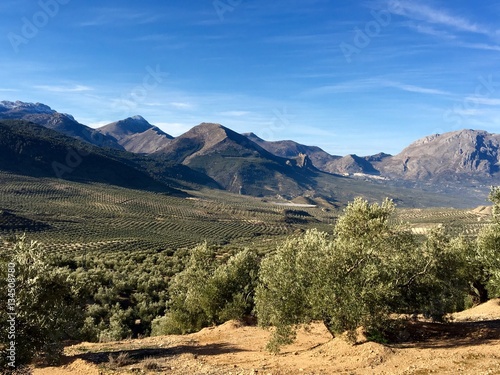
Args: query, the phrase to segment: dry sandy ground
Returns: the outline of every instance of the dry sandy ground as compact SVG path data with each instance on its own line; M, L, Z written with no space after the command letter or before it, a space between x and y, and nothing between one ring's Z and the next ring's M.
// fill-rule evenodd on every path
M60 367L35 369L33 374L40 375L154 374L194 375L199 374L270 374L274 375L289 374L462 374L500 374L500 300L497 299L453 316L454 322L446 325L426 322L415 322L409 329L407 342L389 345L366 342L352 346L340 338L332 339L322 324L313 324L308 331L301 329L295 344L285 347L280 355L270 355L264 348L269 336L269 332L253 326L244 326L237 322L229 322L221 326L205 329L195 334L184 336L168 336L101 344L84 343L66 348L66 364ZM120 352L128 353L122 367L110 366L109 359L110 354L116 358Z

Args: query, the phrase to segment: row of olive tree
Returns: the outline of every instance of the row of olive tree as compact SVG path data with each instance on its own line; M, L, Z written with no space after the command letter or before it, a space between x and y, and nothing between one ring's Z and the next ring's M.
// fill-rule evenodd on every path
M302 235L289 238L261 261L248 249L222 264L216 257L215 250L202 245L193 250L186 268L175 277L169 288L170 299L166 316L153 321L153 334L186 333L233 318L241 318L250 313L256 315L260 326L275 327L268 349L278 350L280 346L293 341L296 325L314 320L322 320L333 336L346 331L352 340L357 328L363 326L374 338L383 335L392 313L421 314L440 321L448 313L466 308L467 296L473 294L479 302L485 301L489 295L499 295L500 224L496 215L493 223L482 231L476 241L463 236L449 239L443 228L435 228L422 239L414 235L408 227L402 224L391 224L390 218L396 208L389 199L380 204L371 204L360 198L349 204L335 226L333 236L313 229ZM500 190L492 190L491 198L496 205L500 205Z
M272 351L293 340L296 326L314 320L322 320L333 335L346 331L351 339L360 325L375 335L382 334L392 313L423 314L440 320L446 313L464 308L466 295L472 293L481 301L500 295L500 188L494 188L489 196L494 204L492 223L484 228L475 241L464 237L450 238L439 228L430 232L424 240L419 239L404 225L391 223L390 218L395 208L390 200L374 205L360 198L349 204L335 226L332 235L311 230L300 236L291 237L262 259L253 251L247 249L227 258L218 256L216 250L203 243L192 250L183 270L174 274L168 262L160 262L161 271L150 270L146 280L141 276L137 283L123 286L123 291L142 285L127 304L136 301L145 319L163 303L167 314L152 321L152 334L186 333L229 320L256 316L260 325L275 328L269 347ZM26 364L36 357L54 360L61 354L62 340L69 338L109 336L115 340L131 333L127 320L135 320L131 310L113 302L115 297L101 284L104 268L97 264L92 277L87 277L84 269L64 266L34 243L21 238L10 251L0 253L0 320L4 326L0 333L1 367L9 368L8 352L11 346L9 326L10 312L15 312L15 331L16 365ZM155 287L164 285L168 279L168 293ZM158 259L147 266L157 267ZM14 298L8 294L14 286ZM157 282L151 283L154 274ZM114 279L105 279L112 284Z

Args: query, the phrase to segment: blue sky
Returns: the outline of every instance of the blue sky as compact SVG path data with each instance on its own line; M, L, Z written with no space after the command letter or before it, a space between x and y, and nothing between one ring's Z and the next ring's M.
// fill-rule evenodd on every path
M426 135L469 128L500 132L500 29L496 27L500 18L500 4L494 1L380 0L188 0L153 1L3 0L0 5L0 99L45 103L58 111L73 114L78 121L94 127L137 114L175 136L202 122L216 122L240 132L253 132L268 140L288 139L319 146L331 153L368 155L382 151L396 154L411 142Z

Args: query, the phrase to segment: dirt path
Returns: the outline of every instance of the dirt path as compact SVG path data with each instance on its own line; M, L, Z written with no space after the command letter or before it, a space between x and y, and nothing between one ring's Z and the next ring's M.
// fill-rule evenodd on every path
M81 344L66 348L68 364L57 368L35 369L34 375L101 374L172 374L177 375L214 374L270 374L274 375L303 374L462 374L487 375L500 374L500 300L494 300L470 310L455 315L455 322L447 325L424 322L416 322L408 329L409 341L395 345L383 345L371 342L367 342L353 346L338 338L332 340L325 328L320 324L313 324L308 331L300 330L296 341L293 345L285 347L281 354L276 356L270 354L264 349L270 332L252 326L244 326L237 322L229 322L221 326L205 329L195 334L184 336L168 336L101 344ZM127 353L125 359L113 366L109 367L109 356L117 357L120 352Z

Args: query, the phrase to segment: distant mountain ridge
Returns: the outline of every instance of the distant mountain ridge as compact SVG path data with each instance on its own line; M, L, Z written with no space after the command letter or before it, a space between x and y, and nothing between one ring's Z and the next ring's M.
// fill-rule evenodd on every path
M375 181L388 187L424 187L427 191L446 192L461 195L485 194L490 185L500 185L500 135L480 130L466 129L442 134L430 135L414 142L398 154L393 156L384 153L368 156L348 155L344 156L332 155L315 146L306 146L291 140L279 141L267 141L252 133L240 134L219 124L203 123L174 138L140 116L135 116L94 129L79 123L70 115L59 113L44 104L2 101L0 105L0 119L19 119L35 123L91 144L144 155L150 169L156 169L162 175L171 175L175 164L181 176L197 176L206 183L237 193L259 196L279 195L285 197L312 195L319 191L330 191L326 184L319 188L318 179L329 180L321 172L336 175L349 176L359 180Z
M96 130L77 122L72 115L59 113L48 106L40 103L27 103L19 101L14 102L4 101L0 101L0 119L15 119L28 121L59 132L68 136L70 136L97 146L113 148L123 150L124 148L116 142L114 138L104 135Z
M466 179L476 182L495 183L500 182L500 171L499 167L500 159L500 134L493 134L480 130L466 129L447 133L431 135L418 140L407 147L399 154L372 164L384 175L388 177L413 181L458 181Z
M338 171L329 167L330 164L342 158L339 156L331 155L320 148L316 146L307 146L291 140L275 141L265 141L253 133L244 133L242 134L266 150L280 157L289 158L295 157L300 154L304 154L309 157L315 167L323 171L331 173L337 173Z

